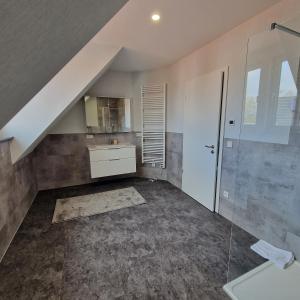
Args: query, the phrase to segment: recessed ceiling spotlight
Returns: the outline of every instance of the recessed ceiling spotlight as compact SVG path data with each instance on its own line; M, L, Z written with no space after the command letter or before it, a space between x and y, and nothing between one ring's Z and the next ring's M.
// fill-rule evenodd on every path
M153 13L155 14L152 14L151 18L153 22L159 22L160 18L160 15L157 13Z

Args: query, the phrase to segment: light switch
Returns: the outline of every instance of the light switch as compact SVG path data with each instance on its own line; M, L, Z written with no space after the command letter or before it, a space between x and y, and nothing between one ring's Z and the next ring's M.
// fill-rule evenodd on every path
M229 194L227 190L226 192L224 189L223 194L224 198L228 199L229 198Z
M229 141L226 141L226 147L228 148L232 148L233 146L233 142L231 140L227 140Z

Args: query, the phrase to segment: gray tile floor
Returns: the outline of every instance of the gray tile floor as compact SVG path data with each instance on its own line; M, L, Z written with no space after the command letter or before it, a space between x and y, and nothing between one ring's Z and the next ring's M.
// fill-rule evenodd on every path
M0 265L0 299L165 299L228 299L222 290L222 286L228 280L228 259L231 228L231 224L219 215L213 214L171 184L161 181L152 182L142 179L126 179L117 181L40 192L37 197L8 251ZM53 225L51 221L55 205L55 199L104 191L133 185L146 198L147 204ZM255 257L250 257L245 264L241 254L238 247L242 248L241 242L248 247L250 239L244 234L240 244L235 242L236 260L232 260L235 277L240 271L244 272L261 262Z

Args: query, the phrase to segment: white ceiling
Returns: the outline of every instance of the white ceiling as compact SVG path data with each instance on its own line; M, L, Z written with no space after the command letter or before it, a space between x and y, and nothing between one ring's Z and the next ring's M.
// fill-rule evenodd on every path
M93 39L98 43L124 46L125 48L112 65L112 69L123 71L140 71L158 68L172 63L218 37L246 20L279 1L280 0L130 0L105 26ZM159 12L161 16L161 20L158 24L154 24L150 19L152 12Z

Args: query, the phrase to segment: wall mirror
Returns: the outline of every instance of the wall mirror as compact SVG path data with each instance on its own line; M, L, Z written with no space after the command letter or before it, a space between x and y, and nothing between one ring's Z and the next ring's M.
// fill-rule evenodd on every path
M131 132L131 103L130 99L121 98L99 97L85 96L84 98L86 121L86 125L88 129L88 132L95 133L108 133L127 132Z

